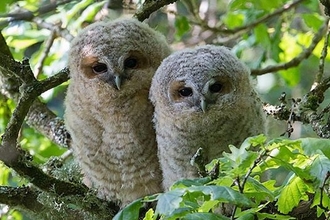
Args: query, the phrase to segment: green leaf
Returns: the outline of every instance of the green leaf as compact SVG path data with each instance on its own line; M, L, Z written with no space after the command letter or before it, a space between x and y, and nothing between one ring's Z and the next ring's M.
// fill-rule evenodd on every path
M241 26L244 24L245 16L242 12L238 11L231 11L227 13L223 20L223 21L226 25L229 28L233 28Z
M285 186L282 190L280 194L277 202L278 208L279 211L284 214L288 214L292 209L298 205L300 201L307 201L308 197L307 193L312 191L308 185L300 178L296 176L295 176L288 185Z
M322 202L321 200L321 190L319 189L315 191L313 202L311 206L312 207L318 206L317 207L317 217L318 217L326 212L325 209L319 209L319 207L323 207L328 208L329 211L330 205L330 199L328 195L327 195L325 191L322 192L323 193L322 198Z
M289 215L284 215L269 213L261 213L257 212L256 215L257 215L257 219L260 220L267 219L267 220L271 219L282 220L287 220L296 219L296 218L288 216Z
M143 206L143 202L142 204L141 199L140 199L133 202L127 206L114 216L113 220L128 220L126 219L134 220L138 220L139 216L140 207L141 209Z
M330 162L329 158L328 158L323 155L320 155L316 157L311 166L310 171L311 176L315 177L316 178L316 182L319 188L320 187L324 184L324 182L327 176L330 171Z
M216 213L203 213L197 212L199 213L194 213L188 214L184 217L181 219L186 220L207 220L205 219L210 220L229 220L229 218L215 214Z
M273 0L269 1L259 0L254 0L255 4L256 5L257 5L262 9L266 11L269 11L277 9L277 8L282 6L283 2L283 0Z
M245 0L233 0L229 2L229 6L228 6L230 10L237 10L243 8L243 7L247 1Z
M317 31L322 24L323 23L323 19L319 14L315 13L309 13L307 14L301 14L300 17L302 17L306 25L311 28L315 31Z
M329 139L311 138L302 138L298 140L300 140L302 145L302 148L306 154L306 155L310 156L312 155L319 154L319 151L323 151L322 152L329 160L330 158L330 141Z
M205 201L198 210L200 212L208 212L214 208L218 203L219 205L219 201L213 200L208 200L210 201Z
M255 218L255 217L254 213L247 213L243 215L241 215L241 216L236 219L238 220L254 220Z
M76 5L75 3L74 6L68 11L66 11L66 17L65 17L68 21L73 20L75 20L72 18L78 14L80 14L81 11L87 7L92 4L93 0L81 0L83 1L79 1Z
M240 206L252 206L255 204L244 195L236 191L229 187L223 186L217 186L211 185L213 186L199 186L187 188L189 192L201 191L202 192L206 195L210 195L212 200L217 200L221 202L227 202Z
M254 27L254 32L257 43L258 41L264 48L268 48L271 44L269 35L268 31L268 27L264 24L260 23L255 29Z
M10 4L15 2L15 0L1 0L0 8L0 12L1 14L6 12L7 10L7 6Z
M284 80L287 85L293 87L297 85L299 83L301 79L301 75L298 67L294 67L286 70L283 70L279 71L280 75Z
M176 32L175 37L178 40L180 40L184 34L190 30L190 24L188 20L185 16L176 16L175 23Z
M249 151L246 150L250 145L247 140L245 143L244 141L240 148L237 148L231 145L229 147L231 153L227 153L225 152L223 153L224 157L225 158L221 158L221 166L231 174L236 176L239 175L244 175L252 165L257 158L258 157L258 153L257 152Z
M158 198L158 202L156 208L156 213L158 213L164 215L171 215L174 211L176 209L180 207L180 203L182 202L182 197L185 192L185 190L176 189L159 195Z
M155 217L154 212L154 210L153 209L149 209L146 213L144 218L142 219L145 220L154 220L154 215Z
M275 199L275 198L272 192L265 187L265 186L255 179L248 177L247 181L244 188L244 195L248 196L250 198L254 198L256 201L256 203L260 203L262 200L269 201L274 201Z
M247 138L246 141L248 141L248 143L254 147L260 145L264 145L267 139L267 138L264 134L260 134L260 135L252 137Z
M211 181L210 177L206 177L204 178L188 179L182 179L178 181L175 182L171 188L171 190L178 188L186 188L192 186L201 186L206 184Z

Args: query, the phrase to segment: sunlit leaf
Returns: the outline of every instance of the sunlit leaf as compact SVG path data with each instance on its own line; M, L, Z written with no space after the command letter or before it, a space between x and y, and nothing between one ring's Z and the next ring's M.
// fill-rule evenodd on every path
M244 14L239 11L234 11L232 12L228 12L226 16L223 20L223 21L227 26L229 28L233 28L241 26L244 24L245 17Z
M276 204L278 205L278 209L281 213L286 214L288 214L292 209L298 205L300 201L306 201L308 200L308 196L307 194L308 192L312 192L311 188L300 178L298 177L294 177L289 184L284 187L280 195Z
M68 19L64 21L66 21L65 24L66 26L69 21L73 20L73 17L81 14L80 12L90 5L93 1L94 0L81 0L83 1L79 1L76 5L75 3L74 5L70 10L66 11L66 19Z
M253 137L247 138L246 141L250 143L253 146L264 145L267 139L267 138L264 134L260 134L260 135Z
M215 200L208 200L210 201L206 201L201 205L202 206L198 208L198 212L208 212L212 209L218 204L219 204L219 201Z
M142 219L145 220L154 220L155 215L154 214L154 210L153 209L149 209L145 215L146 216Z

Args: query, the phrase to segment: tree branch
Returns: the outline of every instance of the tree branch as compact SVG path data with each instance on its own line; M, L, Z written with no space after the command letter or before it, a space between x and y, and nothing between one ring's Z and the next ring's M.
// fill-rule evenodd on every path
M175 2L178 0L146 0L143 4L141 8L135 13L134 17L135 17L140 21L142 21L148 18L151 14L159 9L164 6Z
M275 17L280 15L286 11L291 10L291 9L296 7L300 4L306 0L296 0L291 3L287 3L282 7L278 9L277 9L271 13L267 14L264 16L246 25L231 29L227 28L222 27L224 26L218 27L210 27L205 21L200 18L198 13L194 12L192 13L195 17L197 21L198 22L191 22L213 32L217 33L230 34L230 35L234 34L235 36L240 35L241 35L254 28L258 25L267 21Z
M276 65L272 65L262 69L255 69L251 70L251 75L261 75L281 70L285 70L299 65L302 61L302 60L306 59L310 56L317 45L320 42L324 35L324 33L327 28L329 19L327 18L326 18L324 23L323 24L314 36L310 45L310 46L305 49L297 56L288 62Z
M19 98L19 88L23 83L27 84L31 83L31 81L35 83L35 89L38 95L61 84L69 79L69 73L68 69L64 69L57 74L44 80L39 82L32 76L33 74L28 67L26 70L27 74L23 71L22 73L23 64L18 62L14 61L12 57L4 55L0 51L0 84L1 92L8 97L13 98L17 102ZM27 116L27 124L36 128L41 133L57 144L63 147L68 147L70 142L70 136L66 129L65 129L63 120L58 118L54 113L49 110L47 106L38 99L36 99L33 103ZM0 39L0 47L6 46L5 42ZM31 80L25 78L29 76L30 74Z
M40 192L36 190L29 187L24 186L20 187L0 186L0 203L4 204L21 209L25 210L29 210L35 213L39 212L45 207L39 202L38 202L37 198Z
M313 129L319 137L324 138L330 138L330 122L329 118L330 110L330 106L326 107L320 112L318 112L318 108L324 99L324 94L330 87L330 77L325 79L313 89L309 92L301 99L293 100L291 106L284 100L285 96L281 97L281 105L270 105L268 104L264 106L264 110L268 115L272 115L275 119L288 121L288 123L293 123L296 121L300 121L304 123L310 124Z

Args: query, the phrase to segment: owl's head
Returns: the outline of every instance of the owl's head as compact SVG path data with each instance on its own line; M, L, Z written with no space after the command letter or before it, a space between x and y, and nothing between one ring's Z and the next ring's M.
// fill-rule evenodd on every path
M150 28L149 26L134 19L122 19L109 22L97 22L88 26L78 34L78 35L73 41L71 45L69 64L72 81L81 81L87 84L92 83L97 83L98 85L111 90L133 90L131 84L135 86L138 84L140 89L150 85L151 78L163 59L170 54L170 49L164 37L159 33Z
M150 99L155 106L162 106L167 111L176 112L206 112L214 107L218 110L225 109L229 106L233 106L238 101L255 94L249 78L250 73L248 68L235 56L226 48L219 46L208 45L197 47L194 49L187 49L180 51L174 53L165 59L159 67L153 78L152 85L150 91Z

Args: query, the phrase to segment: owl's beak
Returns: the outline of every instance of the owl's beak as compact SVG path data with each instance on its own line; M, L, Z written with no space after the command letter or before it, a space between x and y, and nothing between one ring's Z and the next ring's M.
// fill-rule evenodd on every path
M115 78L115 84L118 90L120 90L121 84L121 79L119 75L116 75Z
M206 98L201 98L200 101L200 106L204 114L206 112L207 104L206 100L204 99Z

